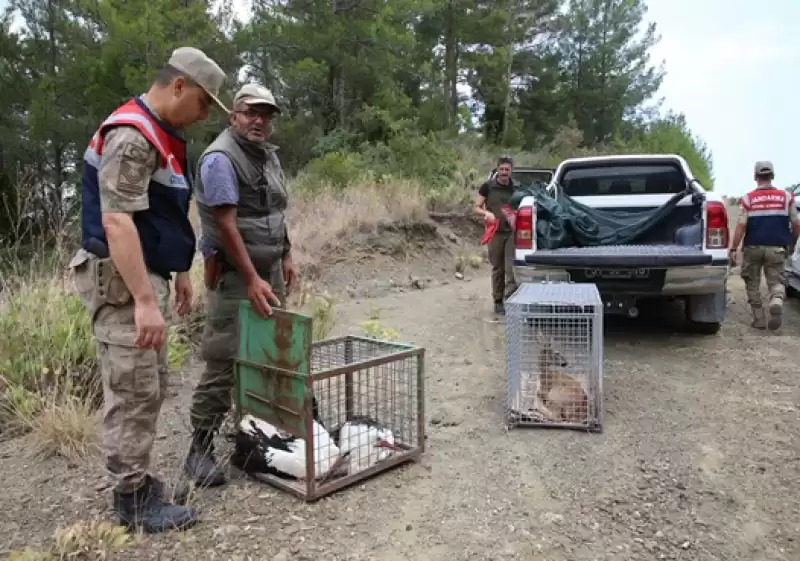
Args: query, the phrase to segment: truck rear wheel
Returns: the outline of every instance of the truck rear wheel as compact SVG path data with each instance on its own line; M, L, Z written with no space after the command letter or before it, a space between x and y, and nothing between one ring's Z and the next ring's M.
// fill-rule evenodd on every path
M686 324L687 330L692 333L706 335L713 335L718 333L721 327L721 322L696 322L686 318Z
M691 333L703 335L713 335L719 332L723 321L696 321L699 320L705 320L724 319L727 305L727 286L726 289L716 293L705 295L693 295L685 298L685 316L686 330Z

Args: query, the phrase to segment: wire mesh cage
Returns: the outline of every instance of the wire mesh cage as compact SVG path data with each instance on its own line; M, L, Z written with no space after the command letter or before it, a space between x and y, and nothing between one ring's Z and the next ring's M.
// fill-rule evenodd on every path
M235 362L235 417L238 429L232 463L252 476L290 492L308 501L312 501L410 460L418 460L424 450L424 349L396 343L354 336L346 336L311 343L311 317L276 310L270 320L261 319L244 301L240 312L240 350Z
M603 304L595 284L585 283L544 282L522 284L515 294L506 301L507 377L507 427L532 426L574 428L600 432L603 428Z

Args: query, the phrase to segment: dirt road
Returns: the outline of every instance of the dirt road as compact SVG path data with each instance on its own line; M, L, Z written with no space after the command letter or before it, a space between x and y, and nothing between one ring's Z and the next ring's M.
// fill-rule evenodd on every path
M502 324L492 323L486 275L473 280L339 306L339 332L355 332L371 306L382 308L382 323L427 349L428 451L421 463L398 469L312 505L236 475L232 484L221 490L204 491L198 499L204 521L190 532L145 539L123 555L127 559L215 560L246 559L382 560L386 561L523 560L800 560L800 439L798 435L798 372L800 320L797 301L790 302L785 325L777 335L751 331L740 278L731 276L731 313L721 333L715 336L688 336L670 332L681 321L664 310L632 321L607 321L605 373L606 426L603 435L554 430L516 429L506 434L502 426L504 345ZM57 524L104 513L106 497L99 469L70 468L60 459L39 462L26 458L23 440L0 446L2 550L46 539ZM194 380L175 380L177 395L166 404L157 450L161 473L175 472L186 449L187 402Z

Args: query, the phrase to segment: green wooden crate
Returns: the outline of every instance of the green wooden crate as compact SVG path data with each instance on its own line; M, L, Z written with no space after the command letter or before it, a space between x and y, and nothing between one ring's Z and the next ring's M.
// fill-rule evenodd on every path
M310 376L311 372L312 318L301 314L275 309L271 318L262 318L253 308L250 301L241 301L239 312L239 350L235 362L235 402L238 422L244 414L249 413L301 438L307 438L308 427L304 420L312 407L313 388Z

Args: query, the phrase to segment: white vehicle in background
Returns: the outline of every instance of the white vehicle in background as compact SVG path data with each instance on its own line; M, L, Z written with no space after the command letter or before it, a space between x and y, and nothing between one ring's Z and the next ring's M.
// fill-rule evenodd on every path
M786 260L786 278L787 296L795 296L800 295L800 247L798 247L792 255Z
M795 296L800 295L800 242L792 255L786 260L786 278L787 296ZM796 184L785 189L795 195L795 205L800 213L800 184Z
M685 301L687 327L695 333L712 334L718 332L727 312L726 286L730 263L728 255L729 231L727 211L722 197L712 192L706 192L694 177L686 161L678 155L621 155L567 159L559 164L546 190L553 197L560 188L575 201L592 208L607 209L624 216L625 210L638 211L660 207L688 186L692 189L660 223L626 245L538 249L536 241L536 208L533 196L525 196L518 207L515 230L515 277L519 283L561 279L596 284L608 313L622 313L634 317L638 316L637 301L643 298L679 298Z

